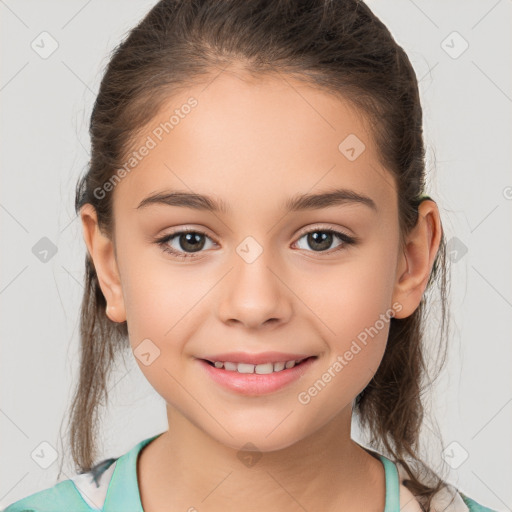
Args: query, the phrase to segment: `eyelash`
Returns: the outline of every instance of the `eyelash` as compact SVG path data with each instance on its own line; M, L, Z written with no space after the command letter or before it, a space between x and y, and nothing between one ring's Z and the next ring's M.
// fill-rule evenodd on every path
M169 247L168 242L181 234L192 233L207 236L205 237L210 238L207 234L200 230L194 229L185 229L166 235L154 241L164 252L168 253L177 258L183 260L190 258L197 258L196 254L199 254L204 251L200 251L197 253L183 253ZM297 240L299 240L310 233L319 232L333 234L341 241L344 242L333 250L327 251L310 251L308 252L325 253L332 254L344 249L349 245L354 245L358 242L358 238L349 236L342 232L331 229L316 227L308 231L302 233Z

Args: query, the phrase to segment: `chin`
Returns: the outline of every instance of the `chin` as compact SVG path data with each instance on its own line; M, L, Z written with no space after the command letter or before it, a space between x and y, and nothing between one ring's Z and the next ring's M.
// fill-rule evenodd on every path
M293 432L288 429L283 428L277 421L272 428L259 428L254 425L247 426L247 429L241 429L239 425L235 428L230 428L227 424L226 428L232 436L223 431L221 436L212 436L220 443L225 446L237 451L246 451L259 453L271 452L283 450L295 444L305 437L304 432Z

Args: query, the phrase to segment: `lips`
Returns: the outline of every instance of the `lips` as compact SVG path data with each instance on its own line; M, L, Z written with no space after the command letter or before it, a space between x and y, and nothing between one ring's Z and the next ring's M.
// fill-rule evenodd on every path
M277 371L263 368L263 372L252 371L249 373L243 371L239 371L240 366L251 366L255 369L259 366L266 367L264 366L278 365L279 361L272 363L271 362L254 365L250 363L230 363L237 366L237 370L231 371L222 367L220 368L210 361L205 359L196 358L199 367L214 383L218 384L225 389L240 395L253 396L263 395L275 392L288 386L300 379L314 366L318 356L312 356L303 358L300 363ZM298 355L302 358L304 354L290 354L294 356ZM285 354L286 358L291 355Z
M232 352L230 353L222 353L213 355L209 355L199 358L211 363L220 362L240 363L256 365L270 363L275 363L293 361L300 361L309 357L317 357L312 354L302 353L267 352L257 353Z
M248 363L218 362L220 361L213 362L206 360L204 361L218 369L225 369L223 370L247 374L255 373L258 374L268 374L281 371L292 368L301 364L311 358L304 358L299 360L291 360L284 362L277 362L273 363L271 362L258 364L256 365Z

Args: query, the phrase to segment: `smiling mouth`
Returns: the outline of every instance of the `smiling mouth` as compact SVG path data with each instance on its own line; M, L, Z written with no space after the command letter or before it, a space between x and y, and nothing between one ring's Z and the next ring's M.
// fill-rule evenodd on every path
M316 359L318 356L311 356L298 360L282 361L273 363L271 362L259 364L224 362L217 361L215 362L203 359L207 363L211 366L217 368L217 369L245 374L268 374L281 372L292 368L298 366L311 359Z

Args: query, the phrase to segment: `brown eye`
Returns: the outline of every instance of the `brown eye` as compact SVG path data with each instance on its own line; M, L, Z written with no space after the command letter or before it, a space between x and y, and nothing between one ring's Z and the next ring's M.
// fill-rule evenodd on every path
M346 245L355 244L355 239L341 232L329 229L318 229L311 230L303 234L299 239L306 238L306 245L311 248L315 252L334 252L343 249ZM334 250L330 251L329 250L336 239L340 241L338 245L334 247ZM307 249L307 247L298 247L301 249Z
M195 253L200 253L205 246L205 239L211 240L206 234L200 231L192 230L181 230L166 236L156 241L156 242L165 252L169 253L178 258L186 258L195 257Z
M204 235L197 233L191 233L189 232L176 235L172 238L177 238L179 247L185 251L190 251L195 252L199 251L204 247L205 243L203 237Z

